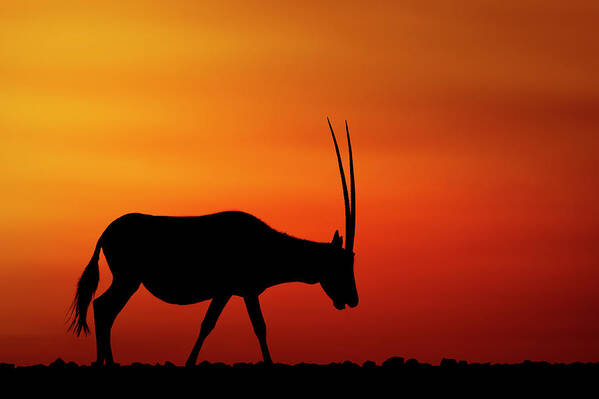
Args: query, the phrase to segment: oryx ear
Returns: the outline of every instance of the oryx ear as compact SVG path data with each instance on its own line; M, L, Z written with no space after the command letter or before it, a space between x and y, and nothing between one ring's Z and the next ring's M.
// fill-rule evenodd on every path
M331 244L334 246L341 248L343 247L343 238L339 235L339 231L337 230L336 230L333 238Z

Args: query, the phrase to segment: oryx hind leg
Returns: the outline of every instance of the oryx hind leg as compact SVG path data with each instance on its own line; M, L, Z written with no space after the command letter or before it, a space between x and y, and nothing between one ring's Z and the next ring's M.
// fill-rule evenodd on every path
M123 308L132 295L136 292L141 283L129 280L119 279L113 275L113 281L110 287L100 296L93 301L95 326L97 350L97 359L96 364L100 367L105 361L106 365L114 364L110 340L112 326L118 314Z
M260 306L258 295L252 295L244 297L245 304L256 336L258 339L263 356L264 364L269 366L273 364L270 354L266 338L266 324L263 317Z
M196 364L200 349L203 343L206 338L214 328L221 313L231 296L225 296L223 297L218 297L213 299L210 304L203 321L202 322L199 335L191 352L186 363L187 368Z

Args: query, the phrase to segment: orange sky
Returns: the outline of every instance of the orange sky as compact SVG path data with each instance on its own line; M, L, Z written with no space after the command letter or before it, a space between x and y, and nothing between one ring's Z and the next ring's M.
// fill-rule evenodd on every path
M394 354L436 363L443 357L492 362L599 360L599 187L599 45L596 34L599 6L589 1L443 1L303 2L299 5L250 1L201 5L199 1L106 1L101 3L38 0L0 3L0 361L22 364L48 362L58 357L88 363L96 356L94 338L78 339L65 332L64 317L73 295L76 280L89 260L98 237L112 219L131 211L156 214L195 215L230 209L248 210L277 229L305 238L329 242L335 229L343 227L343 207L338 172L325 118L327 114L341 133L343 119L349 119L356 162L357 196L356 277L361 304L354 310L336 311L318 286L294 284L272 288L260 296L273 359L282 362L381 361ZM161 303L141 288L121 314L113 330L113 347L117 362L184 361L195 340L207 303L183 307ZM230 301L199 358L227 362L260 360L259 347L240 299ZM110 274L102 257L100 292L110 284Z

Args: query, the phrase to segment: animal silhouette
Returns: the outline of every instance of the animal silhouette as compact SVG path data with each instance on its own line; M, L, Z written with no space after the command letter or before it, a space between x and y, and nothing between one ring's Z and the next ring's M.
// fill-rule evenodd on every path
M93 301L97 354L95 365L114 365L110 341L112 325L118 314L142 283L155 297L169 303L183 305L192 304L211 299L196 342L186 363L189 367L195 365L202 344L214 327L218 317L232 295L243 297L255 333L258 339L265 364L272 364L266 338L266 325L260 308L259 295L269 287L288 282L319 283L338 310L359 305L355 282L353 247L356 221L355 206L355 185L352 150L347 120L345 124L349 151L350 183L349 195L338 144L331 124L327 118L335 149L341 177L345 209L346 240L344 249L342 237L335 231L332 241L323 243L293 237L275 230L259 219L244 212L230 211L194 217L155 216L136 213L126 214L113 221L100 236L91 260L80 277L72 307L72 322L69 328L78 336L89 331L86 319L88 308L99 282L99 256L101 248L113 275L111 286L104 293Z

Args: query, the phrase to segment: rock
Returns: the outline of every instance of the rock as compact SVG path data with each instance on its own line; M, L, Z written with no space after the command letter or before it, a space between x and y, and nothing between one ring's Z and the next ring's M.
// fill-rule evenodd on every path
M356 369L360 367L359 365L350 361L345 361L342 363L342 367L346 369L353 368L351 369Z
M447 358L443 358L440 364L441 367L446 368L455 368L457 365L458 364L456 360L455 359Z
M365 361L362 366L364 368L372 369L377 367L376 363L373 361L367 360L369 361Z
M211 365L213 369L227 369L231 367L227 364L223 362L216 362Z
M400 368L404 367L404 358L395 356L388 359L383 362L382 367L387 368Z
M60 358L57 358L56 360L49 365L49 367L54 368L62 368L66 366L66 362Z

